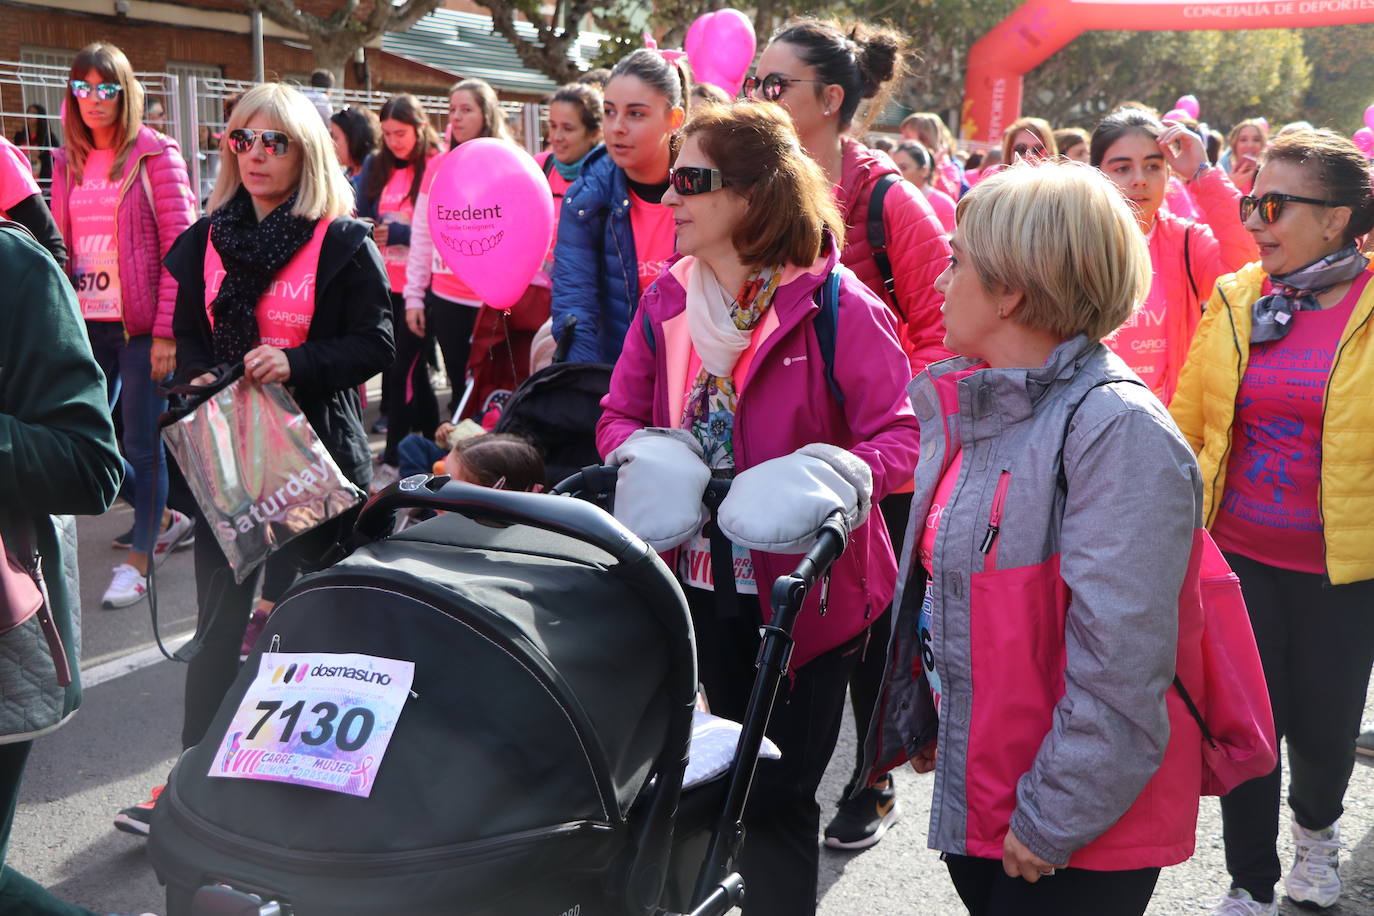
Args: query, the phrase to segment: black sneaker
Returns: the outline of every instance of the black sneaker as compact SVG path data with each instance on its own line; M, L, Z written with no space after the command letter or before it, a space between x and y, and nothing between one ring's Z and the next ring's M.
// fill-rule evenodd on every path
M152 789L148 800L122 810L114 817L114 826L121 831L146 838L149 834L150 830L149 826L152 813L157 801L165 786L157 786Z
M133 526L125 532L113 538L111 544L112 549L117 550L128 550L132 547L133 537Z
M865 849L878 843L891 825L898 819L900 811L892 779L888 776L885 785L866 788L853 797L841 801L838 812L826 828L824 834L824 845L833 849L856 850Z

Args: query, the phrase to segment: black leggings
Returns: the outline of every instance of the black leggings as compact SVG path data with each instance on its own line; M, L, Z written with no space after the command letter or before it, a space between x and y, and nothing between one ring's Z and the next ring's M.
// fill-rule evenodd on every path
M386 396L388 424L383 462L394 467L399 463L397 448L401 440L413 431L432 438L439 419L437 400L430 381L426 356L426 338L414 335L406 324L404 299L395 291L391 295L393 324L396 348L395 359L386 372L388 382Z
M782 750L782 760L760 760L744 817L746 837L737 867L747 886L746 916L807 916L815 913L818 885L820 809L815 796L837 741L844 704L845 687L862 645L863 635L828 651L796 670L794 678L782 680L766 733ZM742 721L755 675L760 609L758 596L739 596L740 614L722 619L713 592L685 586L695 631L700 676L713 714Z
M1354 763L1354 742L1359 732L1374 655L1374 579L1338 586L1325 585L1322 576L1276 568L1230 552L1225 557L1239 576L1265 674L1278 737L1285 738L1291 778L1288 801L1294 821L1308 830L1323 830L1343 814L1343 800ZM1256 900L1269 902L1282 872L1277 852L1282 760L1270 774L1243 783L1221 800L1226 860L1233 886L1247 890Z
M955 888L971 916L1141 916L1148 906L1160 873L1159 868L1118 871L1096 871L1063 867L1033 883L1007 876L1000 860L945 854L944 859Z
M466 385L466 369L471 347L471 339L479 308L449 301L429 291L425 298L427 328L434 336L442 353L451 389L444 420L451 419L464 392Z

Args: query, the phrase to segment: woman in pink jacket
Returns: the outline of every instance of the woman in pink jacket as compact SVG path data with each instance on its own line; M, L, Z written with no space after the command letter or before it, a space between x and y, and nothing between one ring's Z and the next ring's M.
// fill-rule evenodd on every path
M692 117L664 202L673 209L680 255L644 295L624 342L597 431L598 450L612 463L626 464L617 493L617 516L634 511L626 474L641 449L675 450L688 472L660 474L641 489L656 524L669 513L668 493L690 474L735 478L729 500L765 489L771 508L754 516L781 523L808 496L785 485L789 471L852 482L860 504L875 506L865 522L858 516L847 549L832 571L825 614L813 594L798 619L790 671L767 732L783 751L781 761L762 761L745 819L747 831L740 866L750 890L746 913L804 916L816 910L819 808L814 795L838 736L848 679L862 651L866 628L889 604L895 581L895 559L877 502L906 478L920 447L906 388L910 376L890 312L852 272L839 264L832 238L842 225L821 169L801 152L786 114L774 104L710 106ZM653 539L683 581L695 628L699 668L713 712L740 718L748 698L769 588L777 577L792 570L797 557L734 546L734 585L716 594L708 541L697 533L700 488L685 498L689 521L678 537ZM833 318L820 328L825 301L838 302ZM820 289L837 273L838 291L830 300Z
M1138 108L1122 108L1100 123L1091 137L1090 161L1119 187L1135 211L1140 230L1147 238L1154 275L1148 297L1109 342L1110 346L1167 405L1172 397L1196 327L1218 277L1235 271L1258 257L1258 248L1239 220L1239 193L1223 171L1208 164L1202 139L1181 125L1164 126L1152 115ZM1162 207L1171 170L1184 180L1190 195L1207 222L1192 222Z
M177 285L161 262L173 244L195 219L195 198L176 141L142 125L144 92L122 50L99 41L79 51L69 72L69 97L63 108L64 146L55 151L51 209L71 253L67 269L77 293L93 352L108 381L111 406L120 403L126 464L121 496L135 508L125 561L116 567L102 604L108 608L130 606L146 595L148 564L159 561L191 535L192 523L186 516L166 509L167 473L156 421L167 405L155 386L175 369L176 347L171 326Z

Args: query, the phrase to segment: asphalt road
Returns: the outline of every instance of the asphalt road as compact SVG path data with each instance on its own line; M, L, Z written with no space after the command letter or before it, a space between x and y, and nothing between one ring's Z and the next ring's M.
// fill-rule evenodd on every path
M143 841L112 829L111 818L122 807L143 799L150 787L163 781L177 753L184 672L164 659L148 665L152 636L147 603L116 611L99 610L99 598L120 555L109 548L109 539L129 526L129 509L119 506L103 517L80 519L82 589L85 602L83 670L104 680L87 688L83 707L71 724L37 743L30 761L9 850L9 863L66 899L105 913L163 912L163 895L144 853ZM937 855L924 847L929 793L927 779L904 770L896 775L903 816L879 846L857 855L822 850L820 912L824 916L872 916L876 914L958 915L963 912ZM1189 862L1164 872L1149 914L1206 914L1226 888L1217 802L1204 798L1195 857ZM1347 891L1339 906L1326 912L1343 916L1374 916L1374 765L1358 761L1347 798L1342 869ZM186 635L194 623L194 582L189 551L175 554L159 569L160 612L164 636ZM853 760L853 732L847 723L821 793L827 814L842 788ZM1282 858L1292 860L1284 825ZM1366 708L1366 721L1374 723L1373 703ZM1282 913L1307 912L1285 903Z

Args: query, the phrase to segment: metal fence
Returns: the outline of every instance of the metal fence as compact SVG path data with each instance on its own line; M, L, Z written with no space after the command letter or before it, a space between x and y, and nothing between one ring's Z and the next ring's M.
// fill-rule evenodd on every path
M165 110L160 118L146 118L144 122L178 140L193 184L203 202L208 196L219 170L219 137L225 128L224 103L254 86L254 82L165 73L136 72L148 99L162 101ZM62 143L61 110L67 96L68 67L0 60L0 131L27 155L45 193L48 189L51 151ZM521 145L532 154L542 149L542 126L547 114L546 107L530 103L502 102L503 113ZM392 94L359 90L334 90L329 93L332 106L355 105L379 110ZM417 95L437 129L446 123L448 111L447 96ZM26 110L35 104L44 108L44 114L31 114Z

